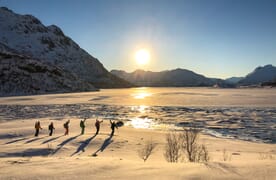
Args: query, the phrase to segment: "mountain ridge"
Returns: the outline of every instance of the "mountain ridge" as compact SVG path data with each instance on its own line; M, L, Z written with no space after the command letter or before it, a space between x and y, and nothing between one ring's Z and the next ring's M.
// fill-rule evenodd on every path
M266 65L260 66L254 70L243 77L233 77L225 79L213 78L205 77L204 75L198 74L190 70L179 68L174 69L170 70L158 71L160 72L147 71L139 69L135 70L132 72L128 72L121 70L111 70L110 72L115 75L132 83L139 86L178 86L182 87L189 86L204 86L225 87L229 87L252 86L259 86L271 84L275 85L276 79L276 67L270 64ZM187 76L190 80L189 82L182 77ZM174 73L174 78L165 78L173 76ZM194 81L193 83L190 81Z
M229 85L225 83L222 79L214 78L208 78L200 74L198 74L190 70L180 68L176 68L176 69L157 72L140 70L136 70L130 73L120 70L111 70L110 72L115 75L119 76L119 77L128 81L138 86L154 86L158 87L165 86L181 87L188 86L213 86L217 84L223 87L230 87Z
M259 85L263 83L270 82L272 82L276 80L276 67L270 64L267 65L261 66L260 66L256 68L251 72L247 74L244 78L237 83L237 84L241 86L254 85Z
M5 7L0 7L0 55L1 75L1 79L2 86L0 90L0 95L5 95L5 93L13 92L12 95L21 94L36 94L60 92L69 92L94 91L100 88L121 88L137 86L150 86L165 87L172 86L176 87L197 86L231 87L270 84L274 84L276 80L276 68L272 65L267 65L258 67L253 71L244 77L233 77L225 80L217 78L210 78L187 69L179 68L157 72L140 70L136 70L132 73L116 70L108 71L99 60L88 53L70 38L63 33L62 29L55 25L44 26L40 20L31 15L20 15ZM17 74L17 84L7 77L12 74ZM6 66L9 64L16 69L11 69ZM48 85L43 84L43 81L47 81ZM25 82L25 85L18 82ZM58 72L59 76L53 72ZM44 70L45 75L41 74ZM29 82L37 83L35 85ZM22 87L22 92L19 91Z
M78 79L70 73L60 69L60 68L51 65L21 54L19 54L14 50L12 50L0 43L0 96L28 95L31 95L47 93L58 93L75 92L97 90L92 84Z
M5 54L6 52L10 53L14 51L18 55L22 55L26 59L31 59L39 62L48 67L57 68L65 72L64 74L70 74L70 77L75 77L76 81L80 81L89 83L90 90L93 91L99 88L112 88L133 87L130 83L113 75L106 70L101 62L96 58L92 56L83 49L69 37L65 35L59 27L55 25L46 26L42 24L40 20L31 15L22 15L14 13L13 11L5 7L0 7L0 22L1 26L0 31L0 42L2 47L0 53ZM84 88L83 91L87 91L87 88Z

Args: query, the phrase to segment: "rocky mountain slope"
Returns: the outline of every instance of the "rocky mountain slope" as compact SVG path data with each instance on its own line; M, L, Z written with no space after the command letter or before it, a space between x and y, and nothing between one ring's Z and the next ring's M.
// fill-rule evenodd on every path
M0 42L3 46L16 51L18 55L35 59L41 63L50 67L57 68L70 74L78 80L89 83L98 88L130 87L131 84L109 73L100 62L78 46L75 42L63 33L61 29L54 25L48 26L44 26L38 19L31 15L19 15L4 7L0 8ZM93 90L96 88L92 88L89 90ZM86 91L86 88L82 89Z
M71 92L87 91L96 90L96 89L91 83L82 81L74 76L70 73L60 69L60 68L42 62L36 59L27 56L21 55L0 43L0 96L25 95L48 93Z

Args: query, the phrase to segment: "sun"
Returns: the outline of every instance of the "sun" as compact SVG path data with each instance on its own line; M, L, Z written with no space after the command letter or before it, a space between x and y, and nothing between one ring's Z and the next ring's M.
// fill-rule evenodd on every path
M137 51L135 55L135 57L137 64L141 65L145 65L149 63L150 58L150 54L149 51L148 51L145 49L141 49Z

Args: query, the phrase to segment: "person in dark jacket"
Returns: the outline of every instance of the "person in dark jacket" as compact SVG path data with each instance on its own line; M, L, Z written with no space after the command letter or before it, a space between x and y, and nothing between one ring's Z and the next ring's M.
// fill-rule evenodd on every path
M52 136L53 132L54 128L55 130L53 123L54 122L51 122L48 127L49 132L49 136Z
M115 126L118 130L118 128L115 121L111 121L110 119L111 131L112 129L111 136L113 136L115 131Z
M80 123L81 130L81 134L84 134L85 130L85 124L86 118L83 119L85 120L81 120Z
M95 123L96 131L96 136L98 134L100 129L100 125L103 121L104 120L99 121L97 118Z
M35 131L36 129L35 134L35 136L38 136L39 134L39 130L42 129L41 124L40 126L40 121L36 121L35 126Z
M64 123L65 133L64 135L68 135L69 133L69 126L70 120L69 120Z

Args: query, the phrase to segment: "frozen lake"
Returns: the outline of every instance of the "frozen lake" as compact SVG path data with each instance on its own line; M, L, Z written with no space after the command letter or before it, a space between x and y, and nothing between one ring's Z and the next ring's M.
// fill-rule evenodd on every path
M0 98L0 104L73 104L80 103L99 104L122 105L132 105L163 106L234 106L241 107L239 106L254 107L276 107L276 89L262 89L258 88L254 89L226 89L204 88L131 88L127 89L104 89L98 92L75 93L59 94L12 97L6 97Z
M8 97L0 98L0 121L7 121L20 119L48 118L57 120L71 117L84 118L84 117L93 118L98 117L104 119L108 119L123 120L126 125L136 128L165 129L182 129L182 127L195 127L202 128L204 132L212 135L233 138L274 143L276 142L276 89L225 89L203 88L132 88L128 89L107 89L96 92L61 94L42 95L32 96Z

